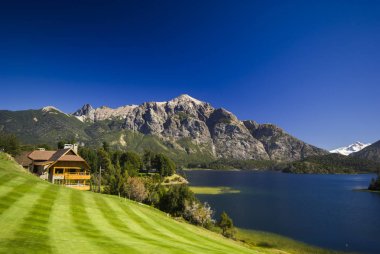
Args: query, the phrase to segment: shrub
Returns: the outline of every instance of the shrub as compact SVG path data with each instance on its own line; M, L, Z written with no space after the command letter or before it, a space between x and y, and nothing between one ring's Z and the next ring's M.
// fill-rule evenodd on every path
M159 206L161 210L170 213L171 215L178 216L182 216L184 213L186 205L186 202L192 203L191 202L195 201L195 197L187 185L173 185L175 186L170 186L168 190L163 196L160 201L160 202Z
M236 231L234 227L232 219L228 216L226 212L223 211L218 222L218 226L222 229L222 235L228 238L234 238L236 233Z
M206 203L202 204L199 202L191 201L193 202L186 202L183 217L191 223L197 225L199 225L206 228L210 228L213 222L212 219L213 211L210 206Z
M146 199L147 195L147 192L144 183L140 178L136 177L128 177L125 183L124 184L124 194L130 199L134 200L138 202L141 202Z

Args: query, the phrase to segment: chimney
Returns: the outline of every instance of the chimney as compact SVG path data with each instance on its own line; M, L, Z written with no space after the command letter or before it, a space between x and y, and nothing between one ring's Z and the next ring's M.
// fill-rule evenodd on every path
M64 144L64 149L71 149L76 153L78 153L78 144Z

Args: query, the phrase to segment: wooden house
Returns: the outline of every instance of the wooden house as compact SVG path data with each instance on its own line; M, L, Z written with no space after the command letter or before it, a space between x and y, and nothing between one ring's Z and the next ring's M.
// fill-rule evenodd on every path
M86 161L81 157L71 148L67 148L65 149L60 149L56 151L48 151L41 149L32 151L27 157L31 160L30 171L35 174L39 175L41 178L53 183L81 190L90 190L90 168Z

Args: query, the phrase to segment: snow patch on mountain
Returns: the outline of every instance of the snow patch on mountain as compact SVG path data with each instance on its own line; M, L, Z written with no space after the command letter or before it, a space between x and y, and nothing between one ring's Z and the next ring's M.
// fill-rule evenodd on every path
M330 151L330 153L336 153L348 156L349 154L357 152L372 144L369 143L367 144L362 143L358 141L350 145L345 147L341 147Z

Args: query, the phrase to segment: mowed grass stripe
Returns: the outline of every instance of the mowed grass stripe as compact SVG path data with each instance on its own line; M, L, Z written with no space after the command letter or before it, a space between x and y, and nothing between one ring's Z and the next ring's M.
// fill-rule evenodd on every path
M83 197L83 193L79 191L71 191L71 216L77 230L101 250L102 253L141 253L131 246L121 244L113 239L109 235L98 229L94 223L93 224L85 207L88 205L85 201ZM96 224L100 224L98 220ZM93 214L90 215L93 216Z
M188 252L190 248L195 247L199 250L197 252L201 251L203 252L212 250L206 246L202 245L193 241L195 240L187 238L181 236L175 232L167 230L167 225L162 225L154 223L148 216L144 216L144 214L140 212L136 212L133 206L136 205L142 205L137 203L133 203L134 205L128 205L124 202L118 202L119 207L126 217L130 219L128 222L132 220L136 222L137 224L142 226L146 232L145 234L153 234L158 236L161 238L171 241L171 243L176 242L174 243L179 243L185 247ZM157 216L166 216L156 211L153 212L157 212ZM131 203L134 201L128 201Z
M142 225L148 233L155 234L154 230L157 229L159 235L163 235L165 239L169 240L173 245L173 242L186 246L187 253L189 253L192 247L196 247L197 250L193 253L201 253L214 252L219 249L220 253L228 253L232 250L233 251L237 248L241 247L243 251L247 249L233 242L230 246L217 241L210 236L213 236L220 240L220 236L212 232L184 223L178 222L168 217L163 213L153 208L132 201L122 202L116 202L121 209L132 221L136 221L138 225ZM147 214L151 214L157 220L152 220ZM111 197L107 200L119 200L115 197ZM199 234L194 234L194 229L200 231ZM183 227L191 227L192 231ZM225 239L228 244L230 240ZM252 250L248 251L252 254ZM207 237L204 236L206 232ZM129 223L131 220L128 220Z
M218 249L225 250L231 248L231 245L227 245L222 242L215 241L211 236L215 236L220 239L220 236L212 232L207 231L207 238L205 235L205 230L201 228L195 227L186 223L178 222L168 217L164 216L159 220L154 221L145 214L147 214L146 210L150 210L153 208L142 206L135 206L129 210L135 213L142 217L142 220L146 222L147 226L152 227L160 227L179 236L183 236L184 241L190 241L197 244L205 247L206 246L213 250ZM234 242L233 244L234 248L241 247ZM187 227L191 227L191 232ZM195 230L200 232L195 234ZM226 239L226 243L230 240Z
M115 220L118 220L117 216L115 217L108 215L110 214L114 215L112 211L106 206L101 206L104 204L100 204L101 207L98 206L95 199L102 198L103 195L89 195L88 202L92 215L91 220L97 222L97 225L103 225L103 233L108 235L114 240L124 245L133 246L137 252L150 253L157 253L157 249L164 249L160 245L161 243L154 240L153 242L158 244L153 245L151 244L152 240L148 238L150 234L148 231L146 234L148 237L143 237L143 235L136 227L132 226L135 222L133 220L129 220L128 227L120 226L116 226ZM162 252L165 253L165 251Z
M0 216L16 202L20 199L32 189L36 184L37 183L31 183L24 179L23 180L20 184L14 185L0 197Z
M49 233L49 221L53 205L56 199L57 195L57 189L52 186L47 185L47 188L42 192L37 200L31 209L26 217L25 217L14 238L10 239L7 244L10 252L17 253L22 253L26 249L30 250L29 254L30 253L53 253L53 250L50 244Z
M0 193L4 195L0 195L0 197L3 196L5 196L7 191L13 187L13 186L26 181L25 179L21 178L16 176L16 177L12 174L5 174L0 177Z
M17 178L17 176L15 176L15 174L10 173L2 171L0 171L0 184L3 185L7 183L7 181Z
M56 201L53 207L51 218L51 223L50 236L55 253L60 253L64 254L71 253L99 253L99 247L95 244L88 240L88 238L82 232L77 230L71 211L71 192L76 191L62 186L59 186L58 189L59 193L59 197Z
M119 203L123 201L119 200L110 200L106 201L103 197L98 196L95 198L95 202L104 216L108 222L115 230L133 237L135 244L143 245L143 247L147 247L148 244L151 249L156 250L158 246L162 250L171 250L172 253L183 253L188 251L187 246L178 246L173 250L173 242L170 243L171 239L162 234L157 233L155 232L159 232L157 229L151 228L140 227L141 223L136 221L135 219L124 215L122 212L118 213L120 211L114 210L115 203ZM135 226L131 226L132 223Z
M0 254L8 251L2 251L3 249L6 250L8 249L6 245L9 240L16 236L18 231L22 224L25 217L27 217L29 212L33 207L36 202L40 196L41 192L48 186L46 185L40 184L32 187L33 189L28 191L27 193L23 193L22 197L21 197L9 207L1 213L0 218Z

